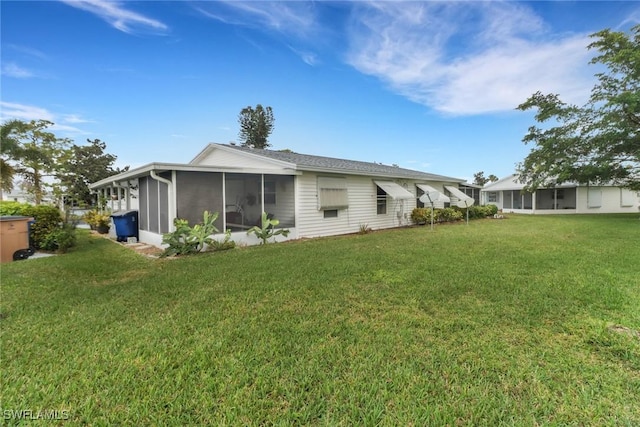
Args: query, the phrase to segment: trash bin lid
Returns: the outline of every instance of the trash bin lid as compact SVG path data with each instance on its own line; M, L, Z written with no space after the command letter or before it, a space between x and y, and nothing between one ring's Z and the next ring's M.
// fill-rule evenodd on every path
M126 216L134 214L138 212L137 210L126 210L124 211L120 211L112 212L111 217L119 217Z

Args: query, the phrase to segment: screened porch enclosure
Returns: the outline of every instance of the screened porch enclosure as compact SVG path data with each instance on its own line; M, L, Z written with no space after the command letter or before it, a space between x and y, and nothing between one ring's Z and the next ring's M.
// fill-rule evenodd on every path
M502 191L502 195L503 201L502 205L503 209L519 209L530 210L534 209L534 199L535 201L535 210L576 209L576 188L559 188L557 189L539 189L534 194L519 190L506 190Z
M548 189L538 190L536 193L536 208L542 210L565 209L576 209L576 187L572 188L566 188Z
M255 225L260 225L262 212L267 212L268 216L280 220L280 227L295 227L295 189L293 176L212 172L176 171L174 175L170 172L158 173L160 177L166 180L175 179L175 210L177 218L184 219L191 225L202 223L204 211L220 213L214 225L221 232L226 229L233 231L247 230ZM169 191L168 185L149 176L139 178L140 219L139 224L141 230L161 234L168 233L173 219L170 214Z
M266 212L269 218L274 218L280 221L279 227L295 227L295 196L294 177L285 175L238 174L225 173L225 210L226 228L236 231L248 229L256 225L260 225L262 212Z

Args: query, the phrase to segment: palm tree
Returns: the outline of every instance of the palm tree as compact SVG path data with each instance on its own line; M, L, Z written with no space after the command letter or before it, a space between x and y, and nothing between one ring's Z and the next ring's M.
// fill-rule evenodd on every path
M19 120L9 120L1 125L0 130L0 199L3 191L10 192L14 187L13 183L14 177L17 171L9 162L10 159L15 159L19 151L19 142L15 136L15 132L24 127L25 123Z

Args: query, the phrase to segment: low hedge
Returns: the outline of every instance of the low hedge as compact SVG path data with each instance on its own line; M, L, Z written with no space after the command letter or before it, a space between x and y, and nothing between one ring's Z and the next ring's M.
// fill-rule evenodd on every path
M457 207L451 207L447 208L438 208L434 209L434 222L440 223L445 222L454 222L462 220L466 218L466 209L462 209ZM490 217L496 214L498 210L497 206L493 205L475 206L475 205L468 208L469 212L469 219L478 219ZM411 220L416 224L425 224L431 222L431 208L414 208L411 214Z

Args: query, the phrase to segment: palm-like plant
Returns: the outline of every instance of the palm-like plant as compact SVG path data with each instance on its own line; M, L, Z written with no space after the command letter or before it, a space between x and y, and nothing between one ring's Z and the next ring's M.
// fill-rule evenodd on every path
M275 229L275 227L279 225L280 221L276 219L270 219L267 213L263 211L261 218L261 225L253 227L247 231L247 235L254 233L253 234L262 240L261 244L265 244L268 243L268 239L275 236L280 235L287 237L291 230L285 229Z
M14 133L24 126L24 123L18 120L9 120L1 125L0 130L0 190L8 192L13 189L13 181L17 171L9 162L10 159L15 159L19 153L20 145Z

